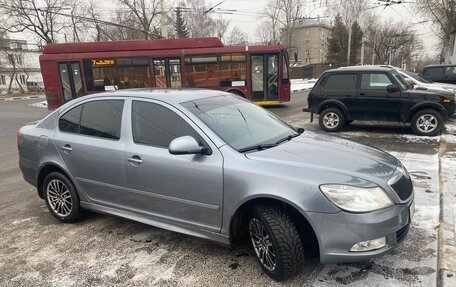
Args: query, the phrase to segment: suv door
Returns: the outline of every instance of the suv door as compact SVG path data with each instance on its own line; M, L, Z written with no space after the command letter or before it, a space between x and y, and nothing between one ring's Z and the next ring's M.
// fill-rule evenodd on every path
M121 128L124 100L113 99L111 100L96 100L84 103L75 107L68 111L59 118L59 126L54 135L55 144L70 173L85 196L92 202L106 205L111 203L114 197L119 196L120 192L125 186L124 153L125 142L121 137Z
M319 101L311 104L316 104L318 105L322 102L329 99L331 100L335 100L342 103L349 111L349 118L351 118L351 113L350 111L355 102L357 91L358 73L330 73L323 79L319 85L318 90L314 93L319 95L315 98L320 100Z
M173 107L157 102L138 100L133 100L131 111L131 121L132 133L126 147L126 155L124 159L127 179L129 209L146 214L162 221L218 232L221 228L223 189L223 158L219 151L199 129L178 110ZM212 155L171 155L168 150L169 143L175 138L186 135L193 136L201 145L212 149Z
M377 120L400 121L401 99L401 93L399 90L395 92L387 92L387 85L395 85L397 86L395 82L389 74L384 72L362 72L361 75L360 87L357 96L356 103L351 111L353 118L371 120Z

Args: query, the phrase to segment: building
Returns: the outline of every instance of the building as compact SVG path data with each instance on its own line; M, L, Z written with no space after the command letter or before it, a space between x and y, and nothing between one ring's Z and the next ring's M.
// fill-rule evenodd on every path
M31 49L25 40L8 39L4 38L0 40L0 94L7 93L11 82L11 92L17 92L28 91L27 86L35 90L39 90L40 86L42 89L42 78L39 63L39 57L41 53L38 49Z
M330 26L320 19L300 19L293 24L292 31L291 44L288 48L290 57L290 61L292 65L305 65L325 63L328 52L328 41L331 30ZM281 42L286 44L287 35L287 31L284 27L281 34Z

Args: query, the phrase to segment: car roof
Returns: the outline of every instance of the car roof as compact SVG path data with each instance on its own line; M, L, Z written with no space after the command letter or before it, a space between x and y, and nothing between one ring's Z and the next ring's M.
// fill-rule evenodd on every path
M429 65L427 65L422 69L426 68L435 67L452 67L456 66L456 64L433 64Z
M140 88L138 89L125 89L113 91L98 93L86 96L81 97L77 99L70 101L71 105L75 104L80 101L88 99L102 99L108 97L115 97L119 96L129 98L140 98L151 99L166 102L171 104L176 105L183 102L206 98L227 95L232 95L229 93L215 90L201 89L167 89L145 88Z
M345 72L349 72L368 71L390 71L396 68L386 65L365 65L363 66L347 66L341 67L334 69L328 70L325 72L341 72L341 71Z

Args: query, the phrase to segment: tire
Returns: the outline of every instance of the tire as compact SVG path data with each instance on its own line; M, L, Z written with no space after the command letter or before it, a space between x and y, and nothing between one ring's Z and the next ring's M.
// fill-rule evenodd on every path
M305 258L303 244L297 229L290 217L286 212L278 208L267 206L255 206L251 209L248 224L248 231L251 243L257 259L265 273L273 279L277 281L282 281L291 278L299 272L304 263ZM259 236L261 233L263 237Z
M344 114L337 108L327 108L320 113L319 118L319 124L322 129L327 132L335 132L340 130L345 124L346 120Z
M414 114L411 120L411 126L413 131L416 135L425 136L434 136L440 133L442 129L443 125L443 117L438 111L430 109L426 109L418 111Z
M52 172L46 176L43 185L43 193L46 204L52 215L60 221L66 223L72 223L78 221L80 217L80 211L79 198L74 186L66 176L58 172Z

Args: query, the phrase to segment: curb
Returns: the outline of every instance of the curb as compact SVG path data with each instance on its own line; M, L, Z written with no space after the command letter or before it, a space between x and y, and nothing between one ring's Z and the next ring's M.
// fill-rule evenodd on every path
M30 99L38 99L45 98L45 95L35 95L31 96L17 97L0 98L0 102L5 101L21 100Z
M441 142L439 159L440 187L440 222L438 230L438 264L437 287L451 287L456 286L456 192L454 189L453 182L456 177L456 171L453 163L456 159L446 155L451 151L447 149L446 142Z

